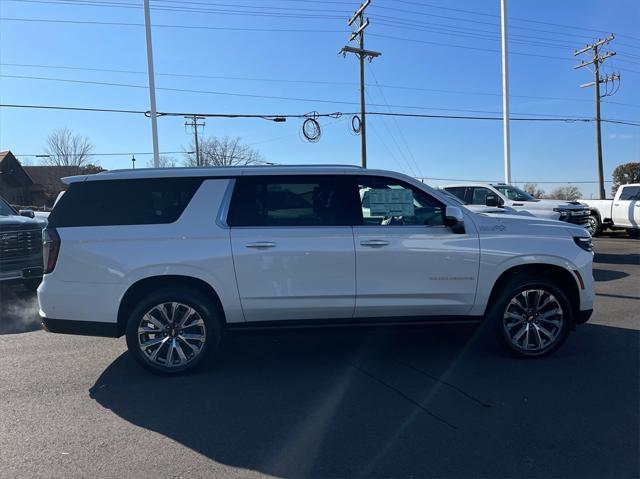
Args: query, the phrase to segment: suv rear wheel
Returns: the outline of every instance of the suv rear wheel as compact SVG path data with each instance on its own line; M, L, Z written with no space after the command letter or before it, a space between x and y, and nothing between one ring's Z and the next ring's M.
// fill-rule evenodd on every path
M159 374L172 375L185 372L193 369L216 350L220 342L222 329L219 315L215 306L201 294L184 288L163 288L144 297L130 314L126 330L126 337L128 349L142 366L151 371Z
M502 290L495 303L488 318L496 328L499 336L510 352L518 356L527 357L537 357L549 354L561 346L568 336L569 330L574 318L571 304L562 290L546 279L523 275L514 277Z

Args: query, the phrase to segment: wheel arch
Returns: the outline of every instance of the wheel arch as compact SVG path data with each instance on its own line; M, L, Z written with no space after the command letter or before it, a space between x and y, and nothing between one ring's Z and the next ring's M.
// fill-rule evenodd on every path
M602 225L602 217L598 209L596 208L589 208L590 214L591 216L595 216L600 222Z
M201 279L190 276L182 275L162 275L160 276L152 276L141 279L132 284L124 294L120 302L117 316L118 336L122 336L126 330L126 326L129 315L138 301L148 294L155 290L166 287L178 287L190 289L198 292L211 299L221 316L223 323L226 323L226 318L223 306L219 296L215 289L208 283Z
M497 296L507 283L515 277L527 275L531 276L540 277L549 280L560 288L567 296L573 308L574 316L579 313L580 305L580 294L577 279L574 273L560 266L554 264L538 263L514 266L504 271L498 278L491 291L484 313L486 315L491 306L495 301Z

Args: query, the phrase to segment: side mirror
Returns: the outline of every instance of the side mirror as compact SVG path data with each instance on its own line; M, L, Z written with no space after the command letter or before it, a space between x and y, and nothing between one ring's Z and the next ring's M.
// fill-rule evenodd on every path
M493 194L487 194L485 201L485 205L489 207L499 207L503 206L503 202L497 195Z
M444 221L445 226L450 227L453 232L457 234L465 234L464 221L464 216L462 211L459 207L455 206L446 206Z
M30 218L34 218L35 216L35 214L33 210L29 209L23 209L19 210L19 215L22 216Z

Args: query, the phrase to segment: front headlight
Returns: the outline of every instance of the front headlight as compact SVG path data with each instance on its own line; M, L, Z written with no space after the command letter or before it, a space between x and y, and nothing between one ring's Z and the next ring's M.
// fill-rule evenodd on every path
M592 238L590 237L574 237L574 242L582 249L588 252L592 252L593 251L593 247Z
M553 211L560 213L560 217L563 218L565 218L569 216L570 215L570 211L565 209L559 208L554 208Z

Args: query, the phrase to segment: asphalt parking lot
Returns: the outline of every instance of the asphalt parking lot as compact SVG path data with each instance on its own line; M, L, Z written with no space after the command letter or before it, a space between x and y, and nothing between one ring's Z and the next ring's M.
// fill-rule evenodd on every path
M566 344L552 357L536 360L520 360L506 356L469 328L422 328L253 333L230 337L219 361L209 368L187 377L160 378L142 371L126 353L124 338L118 340L48 334L40 330L34 298L18 288L2 288L0 320L0 477L248 477L264 475L286 478L309 477L640 477L640 241L618 236L596 238L595 275L597 295L594 317L570 336Z

